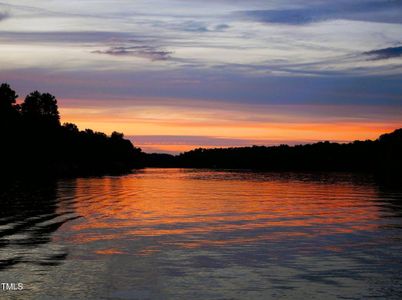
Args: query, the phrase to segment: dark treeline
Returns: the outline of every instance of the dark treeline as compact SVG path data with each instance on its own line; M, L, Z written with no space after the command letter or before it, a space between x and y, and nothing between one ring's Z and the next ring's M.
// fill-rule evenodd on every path
M127 172L133 168L140 166L140 158L143 154L139 148L135 148L129 140L124 139L123 134L115 132L110 136L100 132L95 132L89 129L81 131L72 123L61 124L56 98L50 94L36 91L29 94L21 104L16 103L18 95L12 90L8 84L1 84L0 89L0 123L1 145L0 162L2 174L10 174L41 173L66 175L73 174L91 174Z
M235 148L197 149L176 156L168 155L148 155L146 165L150 166L175 167L210 168L241 169L269 170L274 171L348 171L367 172L400 177L402 176L402 128L391 133L383 135L376 140L358 141L343 144L326 142L321 142L312 144L292 146L284 145L267 147L263 146L258 146Z
M81 131L72 123L61 124L56 98L50 94L36 91L29 94L21 104L16 103L17 95L8 84L1 84L0 89L0 132L1 136L0 159L1 172L6 174L35 173L59 174L63 175L116 173L127 172L136 167L173 167L196 168L247 169L277 171L346 171L369 172L402 178L402 129L381 136L376 140L358 141L342 144L326 142L293 146L284 145L267 147L261 146L231 148L197 149L175 156L167 154L144 154L120 133L114 132L111 136L88 129Z

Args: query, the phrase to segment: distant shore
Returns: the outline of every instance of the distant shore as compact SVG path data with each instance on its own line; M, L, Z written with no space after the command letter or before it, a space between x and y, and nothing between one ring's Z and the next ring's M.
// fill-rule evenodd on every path
M1 168L0 175L5 176L36 175L40 174L54 176L78 176L128 173L135 169L147 167L182 168L239 169L277 171L337 171L366 172L388 177L402 178L402 129L398 129L391 133L381 135L378 139L339 144L326 141L312 144L291 146L288 145L206 149L201 148L175 155L163 154L148 154L143 152L124 137L123 133L114 132L109 136L101 132L96 132L90 129L80 130L75 124L69 123L61 124L57 101L53 95L36 91L29 93L21 104L15 103L18 96L7 83L2 83L0 87L0 133L2 137L2 146L0 160Z
M164 167L230 169L245 169L275 171L340 171L372 173L386 177L395 177L402 178L402 129L398 129L393 132L382 135L376 140L357 141L343 144L327 142L321 142L312 144L291 146L286 145L272 146L261 146L206 149L200 148L177 155L161 154L145 154L143 165L149 167Z

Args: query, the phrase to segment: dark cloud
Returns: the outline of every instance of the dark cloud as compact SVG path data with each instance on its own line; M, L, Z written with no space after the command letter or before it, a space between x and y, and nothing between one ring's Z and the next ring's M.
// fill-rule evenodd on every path
M104 54L116 56L130 56L146 58L155 61L167 60L171 58L172 52L161 50L151 46L119 46L117 47L112 47L106 50L101 50L93 51L92 53L100 54Z
M323 2L316 2L312 5L306 4L297 8L285 9L263 10L253 10L240 12L235 14L250 20L267 23L276 23L293 25L308 24L308 23L339 19L348 20L387 23L393 23L402 24L402 1L374 0L359 0L357 1L334 1L333 3Z
M0 12L0 22L10 17L9 13L5 12Z
M0 31L0 39L9 41L13 42L17 42L42 43L49 43L53 42L62 43L91 43L100 42L104 43L113 41L117 41L131 39L135 37L132 34L123 32L92 31L49 31L37 32L21 31L17 32L11 31Z
M160 28L160 27L167 28L174 30L187 32L200 33L215 32L220 31L224 31L231 27L228 25L223 23L221 24L214 25L199 21L191 20L186 21L177 23L170 23L156 22L155 21L154 26Z
M220 25L216 25L214 28L215 31L224 31L230 28L230 26L226 24L218 24Z
M30 69L6 70L0 68L0 82L8 82L21 94L25 94L35 89L44 90L66 99L102 99L114 107L118 103L109 99L117 99L130 101L134 99L183 99L182 105L190 99L214 99L210 103L215 103L268 104L339 104L368 106L375 105L402 106L402 75L385 76L381 75L371 76L364 75L358 76L268 76L251 77L231 69L187 69L144 71L135 70L102 72L95 70L65 70L57 72L52 69ZM164 100L156 104L164 104ZM400 109L398 115L400 120ZM137 102L150 104L146 102Z
M187 21L189 22L185 22L179 26L179 28L185 31L194 32L207 32L209 31L207 26L203 23L201 22L191 21Z
M371 60L380 60L394 58L398 57L402 57L402 46L398 46L400 47L392 47L374 50L368 51L369 52L365 52L362 54L369 56Z
M312 15L308 10L298 9L292 9L290 10L264 10L246 11L242 13L246 18L260 22L269 23L281 23L293 25L303 24L312 22L317 21L319 16Z

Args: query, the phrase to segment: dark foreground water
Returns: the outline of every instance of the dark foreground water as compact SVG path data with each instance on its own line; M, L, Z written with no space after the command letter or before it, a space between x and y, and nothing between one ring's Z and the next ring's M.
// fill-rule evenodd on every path
M24 291L0 291L0 299L369 299L402 299L402 193L382 187L369 178L345 174L308 175L166 169L147 169L127 176L60 180L43 184L22 182L0 187L0 283L23 283Z

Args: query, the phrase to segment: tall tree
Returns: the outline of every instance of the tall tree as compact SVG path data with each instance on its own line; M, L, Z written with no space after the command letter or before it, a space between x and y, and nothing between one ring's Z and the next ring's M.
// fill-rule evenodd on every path
M18 114L18 110L19 106L17 105L16 104L16 100L18 96L15 91L11 89L9 85L7 83L3 83L0 87L0 124L4 125L5 124L9 123L11 121L15 120Z
M47 125L60 126L60 117L56 98L52 95L48 93L43 94L37 91L35 91L28 95L25 99L21 106L21 111L24 118L29 122L35 122L46 123Z

